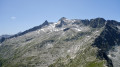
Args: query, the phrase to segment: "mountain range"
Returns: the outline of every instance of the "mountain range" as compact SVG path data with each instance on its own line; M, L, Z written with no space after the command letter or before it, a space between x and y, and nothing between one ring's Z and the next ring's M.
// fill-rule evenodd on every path
M5 37L0 37L0 67L120 67L120 22L113 20L106 20L103 18L98 18L87 20L89 19L83 19L85 20L79 19L68 19L64 17L62 17L56 22L48 22L47 20L42 24L38 26L36 26L23 32L17 33L19 34L12 35Z

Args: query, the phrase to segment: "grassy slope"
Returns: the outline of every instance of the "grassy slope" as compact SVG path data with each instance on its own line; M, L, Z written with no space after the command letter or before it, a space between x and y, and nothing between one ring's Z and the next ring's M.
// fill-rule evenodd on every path
M87 46L87 48L79 53L77 55L74 59L70 59L70 58L68 55L66 58L58 59L55 63L50 65L49 67L105 67L106 61L104 60L100 60L97 58L96 57L97 49L90 46ZM68 63L64 63L66 62L66 59Z

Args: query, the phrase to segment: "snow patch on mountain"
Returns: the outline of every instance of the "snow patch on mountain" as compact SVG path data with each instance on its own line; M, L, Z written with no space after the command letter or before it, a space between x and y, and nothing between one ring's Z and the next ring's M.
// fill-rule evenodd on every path
M75 28L75 30L79 31L83 31L81 29Z
M46 26L42 28L41 29L36 31L38 34L42 31L43 32L50 32L63 30L63 28L55 28L55 25L59 23L52 23L54 24L50 24L49 26Z
M48 50L48 48L52 48L53 46L53 44L48 43L46 47Z

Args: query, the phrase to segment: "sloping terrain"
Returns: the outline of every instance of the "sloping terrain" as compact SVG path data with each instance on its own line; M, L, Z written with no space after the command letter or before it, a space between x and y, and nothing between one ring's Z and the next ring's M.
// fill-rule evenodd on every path
M97 18L89 20L71 19L71 20L64 17L62 17L59 21L54 23L50 23L47 21L46 21L41 25L35 27L20 33L4 39L0 44L0 66L3 67L120 67L119 63L120 55L119 45L120 43L120 23L116 21L112 20L106 20L102 18Z

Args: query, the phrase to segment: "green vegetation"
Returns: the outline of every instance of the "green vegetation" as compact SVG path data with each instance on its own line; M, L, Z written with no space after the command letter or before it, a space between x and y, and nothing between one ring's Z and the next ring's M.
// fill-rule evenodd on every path
M105 62L103 61L98 61L100 60L96 61L98 60L92 62L88 62L86 66L87 67L104 67Z
M0 58L0 67L4 64L6 60L1 57Z
M71 59L69 55L65 56L67 57L65 58L60 59L60 58L54 63L49 66L50 67L104 67L105 63L105 61L104 60L100 60L97 58L96 57L97 49L90 46L87 46L87 48L79 53L77 55L74 59ZM66 59L68 63L65 63L65 61Z

